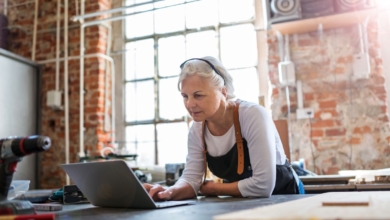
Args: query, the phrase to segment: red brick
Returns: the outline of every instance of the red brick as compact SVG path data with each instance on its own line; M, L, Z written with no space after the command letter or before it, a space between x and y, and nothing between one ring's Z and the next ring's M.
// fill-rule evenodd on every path
M352 63L353 59L353 57L351 56L343 56L345 57L340 57L337 59L337 63L348 64Z
M312 129L311 136L314 137L322 137L324 133L323 130L315 129L313 131Z
M337 67L334 69L334 73L339 74L344 74L346 71L344 67Z
M370 127L368 126L364 126L362 127L355 127L353 131L354 134L363 134L370 133L372 132Z
M303 96L304 96L304 100L307 101L311 101L315 99L315 94L313 93L304 93Z
M335 100L332 100L328 101L323 101L319 102L319 108L323 109L324 108L335 108L337 106L337 102Z
M314 122L313 121L312 126L314 128L318 128L333 127L335 124L333 120L318 120Z
M346 133L346 129L342 128L341 129L339 128L337 129L327 129L325 132L326 136L330 137L333 136L344 136Z
M379 116L378 120L384 122L389 122L389 119L387 115L385 115L380 117Z
M371 89L374 93L379 94L387 93L386 92L386 91L384 87L382 86L378 86L380 87L371 87Z
M352 139L346 144L350 144L357 145L361 144L361 138L356 137L352 137L354 138L350 138Z

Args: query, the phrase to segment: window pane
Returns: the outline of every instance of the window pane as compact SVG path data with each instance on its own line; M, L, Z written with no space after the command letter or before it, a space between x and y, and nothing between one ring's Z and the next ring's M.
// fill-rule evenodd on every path
M184 5L180 5L178 6L161 9L155 11L155 33L161 33L172 32L182 30L184 30L185 26L184 19Z
M128 154L137 154L138 156L136 161L138 166L150 166L154 165L155 161L155 152L154 129L154 125L153 124L149 125L126 126L126 143L127 141L126 149Z
M127 16L125 21L126 29L125 27L126 34L126 38L131 38L154 34L153 33L153 26L154 28L153 19L153 12L151 11L152 12L147 12L136 14L135 15ZM153 8L153 4L147 4L149 5L144 5L127 9L125 14L130 14L144 11L149 10Z
M161 1L154 3L154 7L157 8L165 7L167 6L183 3L186 1L184 0L165 0Z
M126 121L129 122L134 121L149 120L154 119L155 114L154 113L155 109L154 96L154 81L151 80L147 81L129 83L126 83Z
M152 77L154 76L154 39L147 39L141 41L131 42L126 44L126 51L127 49L126 56L126 80L140 79Z
M257 73L256 68L246 68L248 69L230 70L229 69L229 73L232 75L233 79L233 85L235 90L235 94L237 98L243 100L258 103L259 89L259 81Z
M196 57L211 56L218 57L218 46L217 41L218 39L216 35L215 31L203 31L205 32L200 32L189 34L186 37L186 55L187 59Z
M165 79L160 79L159 83L159 103L160 117L163 119L176 119L181 118L187 114L187 112L184 106L182 97L177 87L178 77L173 78Z
M225 67L229 68L248 67L253 66L257 64L257 54L256 33L253 24L243 24L245 25L240 25L221 28L220 34L221 36L221 60Z
M160 76L172 76L180 74L180 69L179 65L185 60L185 55L184 36L181 35L179 36L170 37L166 38L162 38L158 41L159 55L158 59L159 73Z
M223 1L219 1L220 13L220 22L223 23L237 22L238 21L246 20L250 19L254 17L254 4L253 0L221 0Z
M189 29L215 25L218 24L218 16L217 1L215 0L210 0L206 1L202 1L186 4L186 27Z
M125 5L131 5L147 2L151 0L149 0L126 0L125 3Z
M188 153L187 146L188 127L186 123L181 123L157 124L158 151L159 165L164 165L167 163L185 163L187 154Z

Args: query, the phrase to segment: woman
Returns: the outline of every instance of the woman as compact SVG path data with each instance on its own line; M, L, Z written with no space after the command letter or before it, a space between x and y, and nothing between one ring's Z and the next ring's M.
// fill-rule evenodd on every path
M208 57L190 59L181 64L181 71L178 84L186 109L194 121L188 136L188 155L185 169L182 176L175 185L166 189L158 185L143 184L154 200L178 200L192 198L199 193L209 196L224 195L239 197L268 197L272 194L298 194L303 188L298 178L287 161L279 135L273 122L266 109L257 104L238 100L234 101L234 89L232 83L232 78L224 67L216 58ZM225 180L223 184L204 180L206 165L214 175Z

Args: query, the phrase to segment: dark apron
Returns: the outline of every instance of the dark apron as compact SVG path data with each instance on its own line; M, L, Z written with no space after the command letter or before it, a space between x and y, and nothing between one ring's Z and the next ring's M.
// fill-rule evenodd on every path
M237 144L234 145L228 153L222 156L218 157L211 157L208 152L207 155L206 154L208 166L211 172L216 176L222 179L225 183L234 182L248 178L252 176L252 171L247 143L247 141L243 138L244 152L244 170L242 174L238 174L237 171L238 158L237 155ZM290 166L291 166L286 159L286 163L283 165L276 165L276 180L275 187L273 191L272 195L283 194L299 194L298 187Z
M235 130L236 142L229 152L223 156L215 157L210 156L207 150L207 146L204 135L205 128L205 122L202 123L202 134L204 162L205 171L204 178L206 178L207 171L206 167L208 166L211 172L216 176L224 180L225 183L239 181L248 178L252 176L252 171L247 143L247 141L242 137L239 119L239 111L238 111L241 100L237 100L233 112L233 117ZM291 166L286 159L285 165L276 165L276 182L272 195L281 194L301 194L305 193L302 185L297 175L294 176Z

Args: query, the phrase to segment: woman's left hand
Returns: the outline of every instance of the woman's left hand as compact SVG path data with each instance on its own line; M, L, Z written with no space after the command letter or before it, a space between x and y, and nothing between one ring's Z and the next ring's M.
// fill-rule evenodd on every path
M217 196L216 189L217 183L216 183L212 180L206 180L204 184L202 184L200 189L200 193L207 196Z

